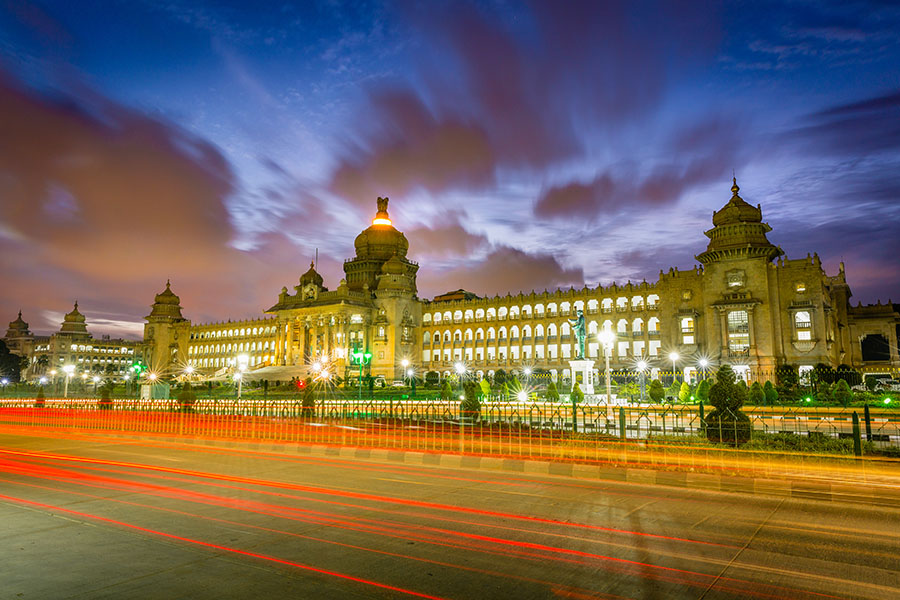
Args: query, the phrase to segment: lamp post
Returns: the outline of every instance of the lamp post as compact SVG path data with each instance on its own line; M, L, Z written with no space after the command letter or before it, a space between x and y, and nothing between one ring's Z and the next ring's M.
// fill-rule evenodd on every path
M707 379L707 369L709 365L709 361L705 358L701 358L699 362L699 366L700 366L703 379Z
M50 372L51 378L51 382L54 388L54 395L59 393L58 392L58 382L56 378L57 373L56 369L51 369Z
M65 378L64 397L67 397L69 381L75 370L75 365L66 365L61 368L65 374Z
M614 336L611 330L607 329L603 329L598 335L598 340L603 347L605 360L605 374L606 394L607 416L607 421L611 422L613 418L613 414L611 404L611 393L610 366L609 362L613 344Z
M645 374L648 364L642 360L637 363L637 367L639 371L640 391L641 404L645 399Z
M402 374L404 378L408 378L408 374L407 373L409 365L410 364L408 359L403 359L401 362L402 370ZM408 379L406 382L406 385L409 385Z
M234 377L238 384L238 390L237 397L240 401L242 394L242 386L243 372L246 370L249 363L249 356L245 354L237 355L237 362L238 368L237 372Z
M358 399L361 403L363 371L364 365L368 363L372 356L370 352L357 351L352 354L353 358L359 363L359 378Z
M460 362L456 362L455 365L455 369L458 376L460 389L460 398L464 397L463 396L463 378L466 372L466 366Z
M673 367L673 380L672 378L673 385L675 381L676 363L679 359L680 358L678 353L673 351L669 354L668 358L672 361Z
M95 375L92 379L93 383L93 392L96 397L97 389L97 385L100 380L100 377Z

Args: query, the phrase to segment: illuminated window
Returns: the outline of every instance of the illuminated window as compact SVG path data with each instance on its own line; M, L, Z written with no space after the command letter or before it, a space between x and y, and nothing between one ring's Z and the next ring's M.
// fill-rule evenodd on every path
M806 284L802 282L798 282L797 284L796 282L795 288L796 292L801 293L805 292L807 288L806 289Z
M729 312L727 317L729 348L730 352L741 353L746 352L749 348L749 317L747 311L738 310Z

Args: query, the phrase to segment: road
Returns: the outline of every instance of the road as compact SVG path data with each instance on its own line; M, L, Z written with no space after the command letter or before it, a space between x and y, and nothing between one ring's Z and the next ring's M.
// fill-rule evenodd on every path
M900 509L567 478L408 465L255 451L249 443L230 449L180 443L176 440L142 441L77 435L54 437L0 434L0 599L87 598L519 598L897 598Z

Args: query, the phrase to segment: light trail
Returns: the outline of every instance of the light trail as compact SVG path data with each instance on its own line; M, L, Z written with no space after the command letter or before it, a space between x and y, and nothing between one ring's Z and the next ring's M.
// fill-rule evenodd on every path
M0 499L27 506L31 506L44 509L53 512L58 512L91 520L110 524L153 535L217 550L267 561L304 570L359 583L408 595L433 600L446 600L441 597L430 595L337 572L318 568L288 560L280 559L276 557L229 547L147 528L100 516L6 495L0 493Z
M506 546L509 551L498 554L538 560L551 559L582 565L585 559L607 561L619 564L619 568L607 567L631 575L634 567L656 571L646 575L654 579L695 586L707 586L713 575L636 561L533 543L432 528L417 527L405 536L396 533L397 524L374 521L375 525L355 523L348 525L347 519L335 519L329 515L324 518L317 518L312 521L358 531L370 531L382 536L397 537L401 539L418 539L425 542L472 550L473 542L479 542L477 550L496 553L491 547L495 545ZM721 578L714 584L715 588L725 591L739 591L743 594L761 597L783 597L744 588L752 582L731 578ZM296 516L287 517L283 512L296 513L299 509L243 501L240 510L285 518L296 518ZM221 498L193 493L185 494L177 493L175 497L180 496L195 502L211 502L216 505L233 507L233 501L222 502ZM448 544L442 540L448 535L467 539L465 543ZM251 510L247 504L264 510ZM370 523L370 519L353 519ZM159 485L151 488L166 490ZM422 529L429 530L428 534L422 533ZM815 594L820 597L828 596L823 594ZM131 488L136 484L126 484ZM402 525L405 530L410 527ZM779 590L787 591L784 587ZM105 480L109 478L96 478Z
M0 454L4 454L34 458L87 463L155 471L208 479L313 493L436 510L454 512L567 527L630 535L688 543L724 547L728 546L719 543L601 526L569 522L553 519L466 507L460 507L444 504L362 493L337 490L330 488L261 480L250 478L206 473L190 470L99 459L83 458L64 455L18 451L0 449Z

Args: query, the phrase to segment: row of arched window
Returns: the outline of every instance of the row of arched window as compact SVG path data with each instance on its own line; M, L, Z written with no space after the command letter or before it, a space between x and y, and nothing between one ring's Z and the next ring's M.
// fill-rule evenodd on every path
M209 354L215 354L239 352L252 352L274 350L275 346L274 340L271 343L267 340L258 342L249 342L229 343L202 345L190 346L188 350L188 355Z
M264 327L250 327L230 329L221 329L206 331L191 332L190 339L210 339L226 337L238 337L274 335L276 330L275 326L266 326Z
M502 326L496 329L493 327L461 330L427 331L423 332L423 341L424 345L468 341L495 340L520 339L539 338L547 337L551 338L558 335L569 336L573 333L569 322L564 322L560 324L550 323L545 328L543 324L537 324L533 327L527 324L521 327L514 325L510 327ZM589 321L586 328L588 335L597 335L601 329L613 330L620 334L641 333L645 331L645 320L639 317L632 320L628 319L620 319L614 324L612 320L606 320L601 324L596 321ZM652 317L646 321L646 331L651 335L659 332L659 318Z
M422 316L424 325L448 322L469 322L483 320L500 320L526 318L538 318L573 315L580 309L588 314L634 311L640 311L646 308L653 310L658 306L659 298L655 293L646 297L638 295L630 297L621 296L613 300L612 298L581 300L570 302L566 301L558 303L552 302L545 304L494 307L426 313Z

